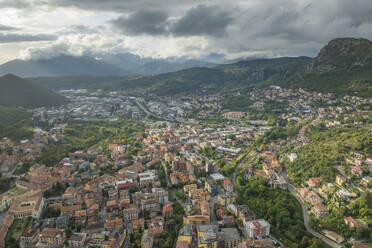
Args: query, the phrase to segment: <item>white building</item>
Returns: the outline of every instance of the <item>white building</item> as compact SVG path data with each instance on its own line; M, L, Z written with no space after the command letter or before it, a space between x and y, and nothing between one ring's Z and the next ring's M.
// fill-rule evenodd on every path
M247 237L252 239L255 238L263 238L267 237L270 233L270 224L266 221L262 219L257 220L249 221L248 221L244 224Z

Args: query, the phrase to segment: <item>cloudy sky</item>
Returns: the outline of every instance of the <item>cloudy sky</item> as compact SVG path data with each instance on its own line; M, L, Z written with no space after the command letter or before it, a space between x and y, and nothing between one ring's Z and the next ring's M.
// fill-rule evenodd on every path
M262 56L269 57L302 55L315 56L320 48L331 39L338 37L360 37L372 39L372 2L368 0L222 0L0 0L0 64L16 58L27 59L47 58L63 54L99 56L103 54L129 52L148 57L164 58L174 56L182 56L201 58L211 53L225 54L228 59L250 56Z

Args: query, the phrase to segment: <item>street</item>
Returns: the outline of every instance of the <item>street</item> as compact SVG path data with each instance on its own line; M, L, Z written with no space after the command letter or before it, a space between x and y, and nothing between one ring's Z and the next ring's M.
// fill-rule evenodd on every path
M289 181L285 172L283 171L282 175L286 181L288 185L288 189L301 205L302 209L303 216L304 220L304 223L306 230L316 237L320 239L327 244L333 248L341 248L342 246L334 242L323 235L317 232L309 226L309 216L308 212L307 207L302 200L297 194L296 191L297 191L296 187L289 183Z
M162 160L160 160L162 165L162 167L163 167L167 182L169 188L170 186L171 188L171 184L168 173L167 174L167 169L164 161Z

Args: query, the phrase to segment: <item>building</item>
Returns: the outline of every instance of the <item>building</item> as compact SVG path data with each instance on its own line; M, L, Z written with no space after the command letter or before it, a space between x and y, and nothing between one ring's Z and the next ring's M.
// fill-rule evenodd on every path
M339 244L343 243L345 240L346 239L342 236L332 231L327 230L323 230L323 233L324 231L326 237Z
M224 181L224 186L225 190L229 192L233 192L233 184L229 178L225 178Z
M37 229L35 228L27 228L20 237L19 243L21 247L22 248L34 248L38 240L38 235L39 233Z
M222 228L221 230L223 243L223 247L226 248L230 248L237 247L238 244L241 240L239 232L236 228Z
M252 221L252 220L256 219L256 217L253 211L251 211L247 205L240 205L236 208L237 212L235 215L240 217L238 218L244 223L248 221Z
M33 196L16 200L11 206L8 213L14 216L14 218L23 218L28 217L39 218L41 214L44 205L44 201L42 195L38 194Z
M81 205L71 205L69 206L61 206L61 215L64 216L74 216L75 212L76 211L81 210Z
M259 220L248 221L244 223L245 229L246 234L248 238L263 238L267 237L270 233L270 224L264 220L263 219L259 219Z
M205 215L198 214L194 215L191 215L183 218L183 222L186 224L209 224L210 222L210 217L209 215Z
M116 230L118 230L122 229L123 225L123 220L120 218L115 218L117 219L107 220L106 219L105 228L110 231Z
M237 248L273 248L277 247L273 244L273 242L271 238L266 238L262 239L258 239L260 240L254 239L246 239L242 241L242 242L238 244Z
M139 228L144 228L145 224L144 218L140 218L142 219L137 219L132 221L133 230L135 231L141 229Z
M316 205L312 208L312 211L317 218L322 218L328 216L329 214L328 208L324 205L324 204L320 203Z
M136 208L135 205L131 204L129 208L123 210L123 218L125 222L126 220L126 222L134 220L139 218L140 209Z
M362 224L353 218L349 216L348 217L344 217L344 221L346 225L347 225L351 228L359 228L361 225Z
M181 240L177 241L176 246L176 248L190 248L190 246L188 242L186 241L179 241Z
M153 236L152 232L148 230L144 230L144 231L141 242L141 248L152 248L153 246Z
M193 232L193 225L191 224L184 224L184 226L180 229L178 237L178 241L185 241L190 245L191 245Z
M116 182L116 186L118 190L128 189L132 188L137 187L137 182L134 180L130 178L127 178L124 180Z
M183 187L184 193L188 193L189 191L196 190L198 188L196 184L188 184L190 185L186 185Z
M236 197L235 193L231 192L226 192L228 193L220 194L218 196L218 202L220 205L227 206L227 205L235 203L236 199Z
M356 243L351 247L354 248L372 248L372 246L360 243Z
M169 217L173 216L173 208L172 203L168 203L170 204L165 205L162 210L163 217L165 218L169 218Z
M37 248L41 248L58 247L63 247L65 238L65 234L63 230L54 228L44 228L41 233L39 238L39 242L36 245Z
M163 205L167 204L169 202L168 195L168 191L162 188L152 188L152 192L153 196L157 199L158 203L159 203Z
M160 216L159 216L151 219L148 223L148 231L149 229L152 233L154 237L155 236L159 235L163 232L165 223L164 220L164 218Z
M340 175L336 175L336 183L340 185L341 185L346 182L346 177L343 177L345 176L338 174Z
M148 171L141 173L138 174L139 180L140 182L140 186L145 186L150 185L157 180L158 180L155 170L148 170Z
M198 247L201 248L217 248L218 246L218 227L214 225L198 225L198 236L197 234L198 240Z
M206 181L205 182L205 189L212 195L214 195L218 193L218 185L211 179L213 178L208 177Z
M229 120L239 120L243 118L244 118L245 114L246 113L240 112L227 112L223 114L224 118L228 119Z
M159 208L159 204L156 198L150 198L146 199L142 199L141 201L141 205L142 211L147 210L145 211L150 211L152 209Z
M85 244L87 238L87 234L85 233L73 233L70 238L68 242L70 247L83 248Z

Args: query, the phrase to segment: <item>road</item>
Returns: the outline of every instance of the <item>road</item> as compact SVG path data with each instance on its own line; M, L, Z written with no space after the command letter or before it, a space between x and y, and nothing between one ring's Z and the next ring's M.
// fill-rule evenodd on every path
M135 104L144 112L145 112L146 116L147 119L150 116L152 116L159 119L169 121L174 121L158 115L147 110L148 109L144 107L138 100L134 100Z
M168 173L167 174L167 169L165 165L165 162L162 160L160 160L163 168L164 169L164 173L165 173L168 186L169 187L171 187L171 184Z
M210 205L211 221L210 219L211 224L213 224L217 225L218 223L217 217L216 217L214 209L214 206L217 201L217 196L213 196L213 198L211 195L210 201Z
M0 212L0 226L2 226L2 224L6 217L7 211L2 211L4 212Z
M304 221L304 223L306 230L312 234L314 236L320 239L325 243L332 247L333 248L341 248L342 246L334 242L323 235L317 232L313 229L311 227L309 224L309 216L308 212L307 207L302 200L297 194L297 190L295 186L289 183L288 179L285 173L282 173L283 177L284 177L288 184L288 188L290 192L294 195L298 202L301 204Z

